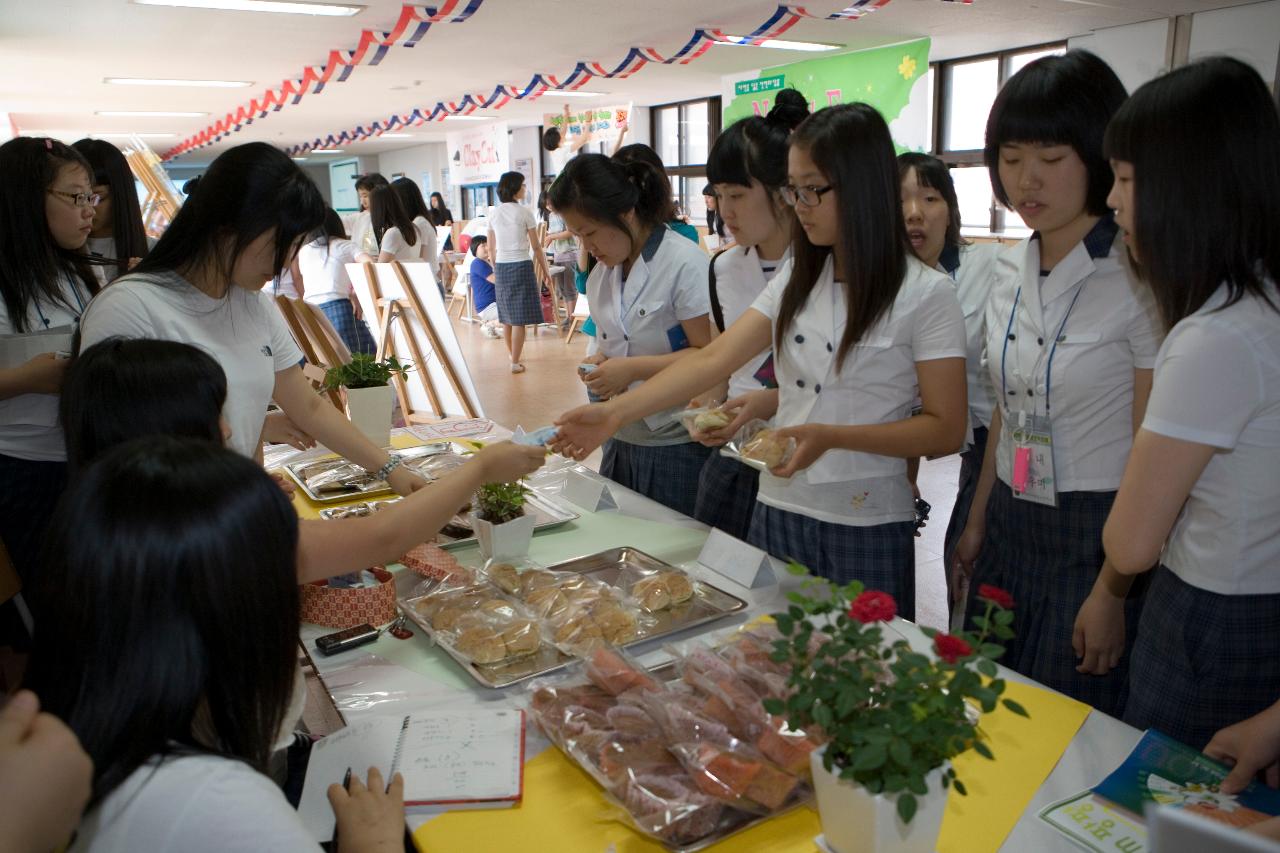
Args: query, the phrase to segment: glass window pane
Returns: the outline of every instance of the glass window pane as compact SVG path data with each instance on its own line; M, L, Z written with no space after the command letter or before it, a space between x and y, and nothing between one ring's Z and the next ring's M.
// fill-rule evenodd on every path
M955 184L961 215L962 227L988 229L990 225L993 196L988 170L982 166L951 168L951 175Z
M935 104L937 77L937 66L931 64L926 74L926 102L928 106L926 113L926 126L925 130L926 150L932 153L935 152L934 124L935 116Z
M654 110L653 115L656 130L657 152L664 164L675 165L679 163L680 144L679 139L679 107L667 107Z
M970 62L947 65L948 85L948 98L945 108L946 137L944 141L944 150L954 151L965 150L975 150L983 148L987 118L999 86L999 60L994 58Z
M705 196L701 194L706 183L705 176L686 177L684 184L683 212L687 215L689 223L695 226L705 226L707 213Z
M709 119L707 101L700 101L683 107L683 119L681 127L682 147L682 157L676 165L701 165L706 163L708 153Z
M1044 56L1061 55L1065 52L1065 47L1058 47L1049 49L1035 50L1013 54L1008 57L1007 76L1012 77L1028 64Z

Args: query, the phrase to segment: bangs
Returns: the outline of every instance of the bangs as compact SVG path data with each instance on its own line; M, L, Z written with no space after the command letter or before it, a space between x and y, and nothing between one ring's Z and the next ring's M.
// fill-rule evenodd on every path
M736 123L719 136L709 153L706 166L708 181L713 184L731 184L751 187L751 177L748 167L748 145L744 131L746 119Z

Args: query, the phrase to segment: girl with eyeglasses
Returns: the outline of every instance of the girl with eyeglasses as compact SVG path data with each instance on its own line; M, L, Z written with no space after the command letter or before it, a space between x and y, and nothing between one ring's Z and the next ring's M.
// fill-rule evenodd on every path
M793 205L799 226L793 233L790 258L744 315L711 343L624 395L563 414L555 448L580 459L622 426L650 412L682 403L704 390L709 379L731 374L772 344L778 387L776 401L759 414L773 416L778 438L796 442L791 458L761 475L748 541L780 558L794 558L822 576L844 583L854 579L892 594L903 617L914 618L914 505L906 470L908 457L952 453L963 444L967 421L964 322L951 280L912 257L907 246L894 148L886 122L874 108L860 103L829 107L807 118L791 135L784 200ZM910 414L918 396L921 413Z
M91 231L98 197L93 191L93 169L75 149L51 139L20 137L0 145L0 258L0 335L7 336L0 351L0 537L19 573L27 582L33 578L46 523L67 480L63 436L57 422L58 397L67 362L58 354L70 350L73 332L87 304L99 288L92 261L82 252Z

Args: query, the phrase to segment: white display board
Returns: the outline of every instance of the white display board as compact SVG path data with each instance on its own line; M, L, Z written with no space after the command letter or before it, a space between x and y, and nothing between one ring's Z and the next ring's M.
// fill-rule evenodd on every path
M391 263L374 263L382 299L399 301L403 313L392 321L391 331L395 354L403 361L412 361L414 372L423 371L435 389L445 416L483 417L483 409L430 264L410 262L402 265L434 331L440 351L436 351L431 334L418 320L412 305ZM377 308L364 264L351 263L346 268L364 315L376 340L381 334L379 319L383 312ZM434 412L436 407L422 381L411 373L406 385L412 411L422 413ZM450 375L450 366L461 390L470 402L474 415L469 413ZM426 364L418 364L410 340L411 334Z
M449 132L446 137L449 166L449 180L456 185L488 184L496 183L502 174L510 170L510 146L507 122L497 122L468 128L464 130Z

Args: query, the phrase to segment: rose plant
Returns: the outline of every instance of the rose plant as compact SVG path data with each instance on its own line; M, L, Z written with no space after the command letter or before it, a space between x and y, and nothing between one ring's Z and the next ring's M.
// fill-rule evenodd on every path
M995 641L1012 639L1013 599L1004 589L983 585L977 592L985 611L972 620L979 632L944 633L922 627L932 642L933 656L915 651L904 638L887 642L882 626L896 615L895 601L886 592L867 590L857 581L842 585L808 576L799 591L788 592L789 610L774 616L781 638L775 641L771 658L790 667L788 699L765 700L766 711L786 717L787 725L796 730L820 730L830 741L822 760L826 770L864 787L870 794L897 795L896 809L903 822L908 824L918 809L917 797L928 793L925 776L970 748L989 760L995 758L970 707L971 703L990 713L1000 704L1015 714L1028 715L1017 702L1001 696L1005 688L994 662L1005 649ZM942 785L967 794L963 783L949 766L942 773ZM794 562L787 567L791 574L808 575L806 568Z

